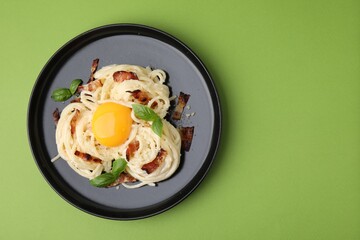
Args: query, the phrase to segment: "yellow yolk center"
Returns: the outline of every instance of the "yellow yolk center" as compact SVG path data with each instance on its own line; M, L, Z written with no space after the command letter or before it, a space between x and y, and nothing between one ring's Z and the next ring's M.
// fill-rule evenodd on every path
M120 145L126 141L129 136L131 130L132 122L131 113L131 109L122 105L113 102L104 103L99 105L94 114L91 122L92 130L97 141L101 144L105 146L112 147Z

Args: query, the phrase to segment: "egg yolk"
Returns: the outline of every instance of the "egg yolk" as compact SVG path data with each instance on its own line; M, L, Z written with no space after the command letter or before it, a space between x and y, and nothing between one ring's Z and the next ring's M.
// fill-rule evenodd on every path
M120 145L126 141L129 136L131 130L132 122L131 113L131 109L122 105L115 103L110 102L99 105L94 114L91 122L92 130L97 141L101 144L105 146L112 147Z

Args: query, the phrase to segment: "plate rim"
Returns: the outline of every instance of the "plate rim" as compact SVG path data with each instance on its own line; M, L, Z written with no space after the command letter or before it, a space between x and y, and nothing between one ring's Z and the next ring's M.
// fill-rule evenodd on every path
M168 210L180 203L192 193L200 184L204 179L211 167L214 161L219 148L222 129L222 115L219 95L216 89L214 81L209 71L199 57L185 44L177 38L164 31L147 25L128 23L115 23L96 27L81 33L71 39L64 44L50 57L41 70L34 84L31 92L27 109L27 132L29 144L33 158L40 172L52 189L63 199L70 204L78 209L95 216L107 219L116 220L133 220L147 218L159 214ZM52 65L64 58L66 58L87 44L109 36L115 35L136 35L149 37L166 43L180 51L196 68L200 72L207 89L212 100L211 107L214 113L214 127L209 150L205 159L199 170L187 184L183 187L179 193L175 193L171 198L171 201L161 208L144 214L123 215L121 216L117 214L109 212L98 212L88 209L87 205L83 207L82 203L66 192L62 189L66 183L61 181L57 183L56 179L52 179L51 175L43 164L36 149L36 145L34 137L38 131L35 127L37 122L35 114L31 114L32 110L37 108L37 102L35 96L41 86L46 84L41 82L41 79L48 78L49 72L57 70ZM67 49L81 43L73 52ZM93 202L83 197L79 199ZM95 35L90 39L90 35ZM108 207L110 210L115 208Z

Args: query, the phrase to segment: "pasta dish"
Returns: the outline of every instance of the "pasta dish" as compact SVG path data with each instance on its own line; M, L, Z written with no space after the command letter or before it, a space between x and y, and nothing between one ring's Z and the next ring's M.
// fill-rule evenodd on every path
M146 185L154 186L158 182L162 181L174 174L180 162L181 137L178 130L163 117L167 115L171 99L169 89L165 83L166 75L163 70L124 64L105 66L96 72L97 64L92 68L92 74L88 83L77 87L73 92L74 99L60 112L56 128L56 140L58 155L52 161L61 158L67 162L72 169L80 175L91 180L107 173L114 173L115 159L122 159L126 165L107 187L121 184L128 188L136 188Z

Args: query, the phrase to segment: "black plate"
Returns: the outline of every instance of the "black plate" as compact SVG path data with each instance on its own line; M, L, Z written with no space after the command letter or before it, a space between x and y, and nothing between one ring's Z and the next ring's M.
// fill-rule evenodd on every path
M201 61L189 48L177 39L162 31L146 26L130 24L115 24L97 28L84 33L76 37L67 43L54 54L42 70L34 86L28 109L28 135L33 154L37 164L44 177L56 192L71 204L88 213L105 218L122 220L148 217L162 212L176 205L191 193L203 179L211 165L218 147L221 129L221 115L218 95L210 75ZM195 115L187 119L186 116L179 124L186 126L195 126L195 132L193 141L190 151L183 154L181 164L177 172L169 179L160 183L155 187L146 186L138 189L127 189L123 187L107 189L96 188L91 186L86 179L78 175L62 159L51 164L50 159L57 155L55 139L55 129L52 114L55 108L63 109L66 104L53 102L50 96L54 89L68 86L73 79L79 78L87 81L90 71L91 61L96 58L100 59L99 68L111 64L131 64L163 69L168 73L168 83L173 94L177 95L182 91L191 95L189 102L191 109L185 109L185 113L195 112Z

